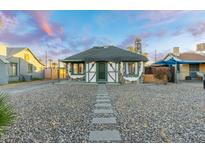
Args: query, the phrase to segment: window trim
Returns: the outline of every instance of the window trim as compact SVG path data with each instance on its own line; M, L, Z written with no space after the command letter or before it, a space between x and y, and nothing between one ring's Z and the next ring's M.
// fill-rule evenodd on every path
M200 65L198 64L189 64L189 72L195 72L200 71ZM197 68L197 70L191 70L191 65L192 67L192 68L196 69ZM193 66L194 66L194 67L193 68ZM198 67L196 67L196 66L197 66Z
M28 64L28 71L27 72L29 73L33 73L33 65L29 63ZM29 70L29 64L31 67L31 72Z
M12 62L10 62L10 67L8 68L12 70L12 74L11 76L9 71L9 77L17 77L18 75L18 63ZM11 66L12 65L14 65L12 64L16 65L16 69L14 70L16 70L16 74L14 76L13 74L13 70Z
M82 62L74 62L76 63L72 63L72 70L71 74L74 75L84 75L85 73L85 64ZM78 74L74 73L74 64L77 64L78 69L78 73L76 73ZM83 64L83 73L79 73L79 68L80 64Z
M136 67L136 63L134 62L126 62L128 63L128 74L126 75L131 76L136 75L136 71L135 73ZM129 67L131 64L133 66L134 63L134 67L133 70L134 68L134 73L131 73L129 70L130 70Z

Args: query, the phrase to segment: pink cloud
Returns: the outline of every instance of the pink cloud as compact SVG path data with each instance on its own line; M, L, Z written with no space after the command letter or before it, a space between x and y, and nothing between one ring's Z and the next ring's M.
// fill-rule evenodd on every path
M36 22L38 27L50 37L60 37L64 35L64 33L63 29L59 24L52 22L51 23L50 17L50 13L47 11L29 11L31 15L34 18L34 22Z

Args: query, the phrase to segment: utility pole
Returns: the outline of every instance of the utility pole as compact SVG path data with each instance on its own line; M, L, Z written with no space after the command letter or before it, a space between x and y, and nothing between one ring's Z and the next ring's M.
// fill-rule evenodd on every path
M46 66L46 70L48 66L47 67L48 55L46 50L45 60Z
M60 82L60 60L58 58L58 82Z
M52 81L52 61L54 60L50 59L49 58L50 68L50 78Z

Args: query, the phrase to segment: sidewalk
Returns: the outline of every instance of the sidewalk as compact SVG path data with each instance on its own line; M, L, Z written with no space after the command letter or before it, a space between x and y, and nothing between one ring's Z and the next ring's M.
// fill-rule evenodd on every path
M8 93L12 93L25 92L25 91L34 89L39 88L46 85L50 83L57 82L54 80L40 80L42 81L37 81L25 82L13 83L4 85L0 85L0 91L6 92Z

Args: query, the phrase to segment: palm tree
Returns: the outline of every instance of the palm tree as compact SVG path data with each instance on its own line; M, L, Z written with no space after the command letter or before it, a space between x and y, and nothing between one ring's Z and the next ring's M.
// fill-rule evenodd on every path
M5 93L0 92L0 137L7 126L8 126L14 121L15 115L10 105L8 105L9 99L8 95L4 94Z

